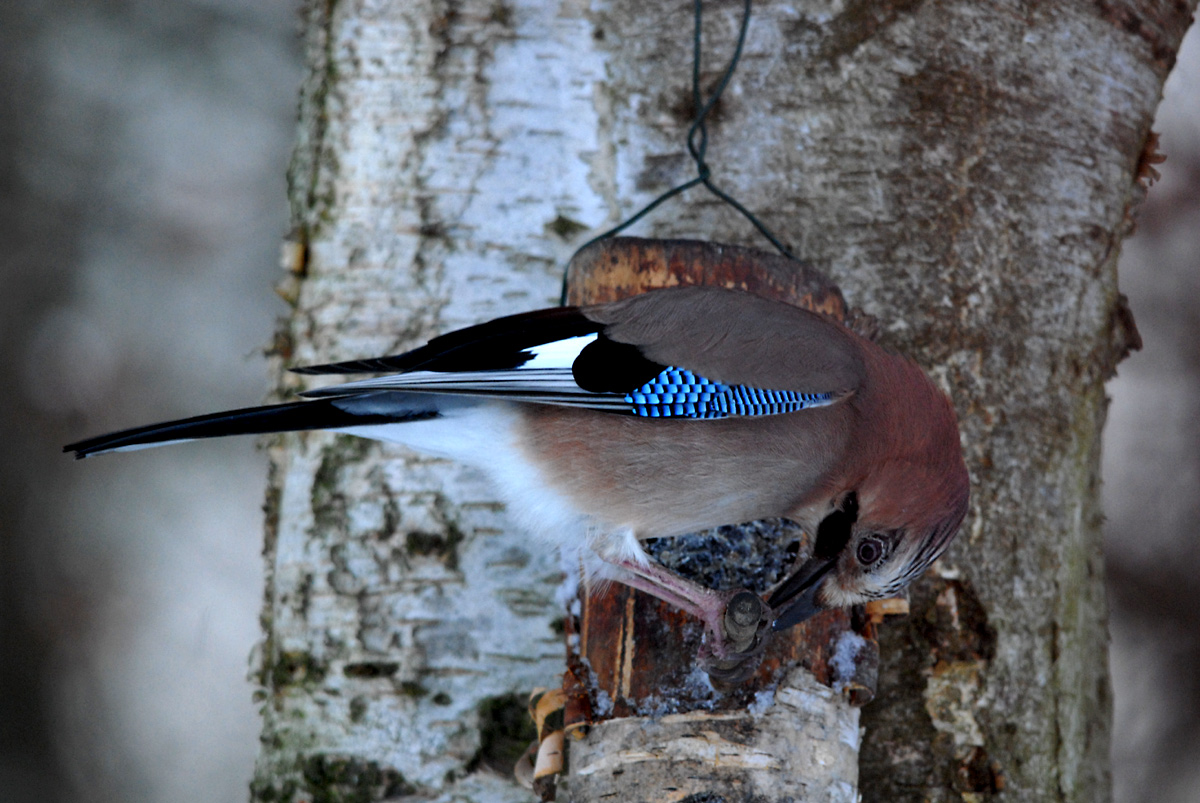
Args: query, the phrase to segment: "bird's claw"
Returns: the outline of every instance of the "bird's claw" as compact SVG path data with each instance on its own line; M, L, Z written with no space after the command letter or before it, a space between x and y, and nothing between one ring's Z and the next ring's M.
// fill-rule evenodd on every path
M735 592L727 599L723 614L719 622L719 631L710 627L712 638L701 647L699 658L700 664L713 680L730 684L742 682L752 676L760 664L770 637L770 608L756 595L744 589Z

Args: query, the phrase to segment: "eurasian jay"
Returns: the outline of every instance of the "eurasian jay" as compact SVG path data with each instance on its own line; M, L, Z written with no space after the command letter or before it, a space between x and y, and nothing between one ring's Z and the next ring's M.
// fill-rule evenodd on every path
M968 511L969 485L954 411L948 399L917 366L825 316L747 293L708 287L659 289L613 303L547 309L506 317L439 336L404 355L296 369L306 375L376 373L382 376L305 391L306 401L235 410L127 430L68 445L79 457L225 435L326 429L399 444L476 465L490 474L518 524L553 541L589 547L608 567L607 576L648 592L700 618L710 633L712 653L723 656L722 618L732 594L708 590L668 571L648 557L638 541L771 517L790 518L816 537L811 556L770 597L772 629L784 629L822 610L892 596L918 576L946 549Z

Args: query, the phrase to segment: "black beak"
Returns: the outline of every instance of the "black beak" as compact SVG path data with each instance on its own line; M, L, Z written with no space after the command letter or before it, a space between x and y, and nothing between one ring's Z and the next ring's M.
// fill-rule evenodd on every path
M832 557L814 557L804 563L796 573L774 592L768 602L776 616L771 625L772 630L777 632L786 629L811 617L823 609L817 603L815 596L821 580L836 564L836 555Z
M772 631L779 632L807 619L824 609L817 604L816 593L822 578L835 567L838 556L848 543L859 512L857 493L851 490L832 511L818 525L813 554L797 571L774 592L768 602L776 616L772 624Z

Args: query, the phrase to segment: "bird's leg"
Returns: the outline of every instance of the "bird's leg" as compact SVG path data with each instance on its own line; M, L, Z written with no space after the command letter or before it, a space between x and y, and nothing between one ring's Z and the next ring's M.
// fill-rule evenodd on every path
M756 645L756 636L765 617L766 607L757 596L746 590L719 592L706 588L679 576L654 562L640 562L626 557L610 561L625 572L621 582L656 597L700 619L712 636L709 652L718 659L733 658L738 655L750 652Z
M660 599L699 619L716 634L721 635L720 623L725 607L725 595L703 587L673 573L654 562L643 563L630 559L621 559L613 562L626 574L620 578L623 583Z

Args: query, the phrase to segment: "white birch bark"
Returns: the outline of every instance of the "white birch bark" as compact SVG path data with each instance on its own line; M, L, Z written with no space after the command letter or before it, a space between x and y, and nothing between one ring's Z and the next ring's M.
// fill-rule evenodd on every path
M597 128L592 92L604 62L587 54L591 28L580 14L545 15L527 7L507 13L490 4L363 2L308 7L308 49L312 73L304 91L300 144L292 174L292 198L309 253L288 333L300 363L404 350L439 332L492 317L556 303L566 246L549 231L557 217L595 219L605 214L586 179ZM264 667L267 744L260 760L256 793L261 798L363 787L380 796L412 788L489 800L529 798L505 776L482 772L456 783L480 748L479 701L557 682L563 658L556 599L558 556L510 530L491 490L477 473L453 464L345 437L313 434L284 439L274 451L277 528L271 538Z

